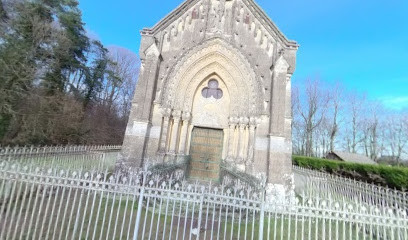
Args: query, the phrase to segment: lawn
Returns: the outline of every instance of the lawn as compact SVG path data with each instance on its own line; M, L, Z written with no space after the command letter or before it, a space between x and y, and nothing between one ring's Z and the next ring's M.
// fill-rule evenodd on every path
M13 186L15 193L20 192L21 197L0 206L2 213L0 220L2 237L6 239L13 239L22 237L28 239L132 239L134 235L139 199L133 195L79 189L48 188L40 189L32 184L26 183ZM204 204L201 218L200 231L198 228L200 204L185 200L150 198L143 200L140 218L138 239L177 239L190 238L190 229L193 229L192 238L196 239L197 233L200 232L200 239L258 239L260 228L260 213L251 209L226 207L213 203ZM363 232L370 230L342 221L317 219L294 214L281 214L273 212L266 212L264 218L263 239L344 239L363 239Z

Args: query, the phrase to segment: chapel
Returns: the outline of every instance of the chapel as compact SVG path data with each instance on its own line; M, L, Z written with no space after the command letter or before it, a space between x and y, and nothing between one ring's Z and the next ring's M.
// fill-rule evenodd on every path
M188 177L192 179L217 181L222 165L253 175L264 173L270 186L286 191L293 185L292 163L291 110L291 78L295 70L298 44L285 36L258 5L252 0L186 0L177 8L151 28L143 29L140 48L141 70L134 97L122 151L117 163L140 167L151 159L159 159L164 162L178 160L188 156L190 160Z

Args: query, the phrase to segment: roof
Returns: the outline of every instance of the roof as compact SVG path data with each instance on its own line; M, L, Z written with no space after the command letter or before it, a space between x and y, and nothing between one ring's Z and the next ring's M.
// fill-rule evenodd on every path
M333 154L334 154L340 158L342 160L346 162L358 163L361 164L377 164L376 162L364 155L354 153L344 152L334 151Z
M263 23L266 28L272 35L276 35L281 42L288 47L296 48L296 50L299 46L296 41L288 39L278 28L262 9L258 5L254 0L242 0L258 20ZM142 30L142 34L154 34L162 30L170 25L186 12L190 9L196 4L203 0L186 0L169 14L161 20L152 28L146 28Z

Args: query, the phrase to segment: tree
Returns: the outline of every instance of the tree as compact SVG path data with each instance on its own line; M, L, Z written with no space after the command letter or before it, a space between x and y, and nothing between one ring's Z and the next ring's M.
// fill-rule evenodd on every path
M408 155L408 114L403 111L385 111L381 103L367 100L364 94L344 92L340 85L338 84L330 88L323 87L319 82L307 80L303 85L294 87L292 98L293 124L292 122L293 138L293 153L301 155L324 157L329 152L337 149L354 153L364 154L376 161L380 160L384 161L388 159L394 163L403 164L403 159L407 159Z
M365 107L367 104L365 96L360 96L356 93L352 93L347 95L346 99L346 110L344 113L346 121L344 132L343 132L347 150L352 153L357 153L359 145L363 142L363 119L366 111Z
M121 116L127 118L130 111L131 103L134 93L135 88L139 73L140 67L140 61L136 54L126 49L120 47L112 46L108 48L109 52L109 58L111 63L109 66L110 71L112 71L117 78L111 78L107 79L108 81L104 84L105 88L104 94L101 98L105 101L110 108L115 102L121 115Z
M333 152L335 151L335 143L339 130L339 117L343 108L343 105L341 100L343 96L343 92L342 88L338 82L330 92L330 104L329 102L330 110L330 114L332 119L331 124L329 127L330 129L330 151Z
M363 121L363 144L366 156L376 161L378 159L381 152L383 148L381 140L383 136L381 136L381 130L383 126L381 125L379 115L380 117L380 112L381 106L377 103L373 103L367 106L369 110L365 117Z
M22 101L24 101L33 87L42 77L50 58L49 46L53 44L53 37L57 34L53 31L51 15L44 6L35 1L31 2L19 2L15 3L9 7L12 13L7 21L3 22L3 26L7 29L2 36L2 44L0 44L0 139L4 137L9 131L12 139L14 130L10 130L11 120L19 122L18 108Z
M1 0L0 6L0 144L88 144L97 143L101 144L114 143L119 144L123 138L130 102L130 96L134 88L135 75L129 78L132 61L125 62L125 56L121 61L117 61L110 56L108 50L97 40L92 41L87 37L82 20L77 0ZM106 135L102 139L98 133L99 129L92 126L98 121L103 122ZM133 70L138 68L137 61Z
M5 10L3 1L0 0L0 20L1 22L5 22L7 18L7 15L6 10ZM0 26L1 27L1 24ZM0 28L1 29L3 28Z
M384 139L386 147L392 159L390 160L397 162L397 164L401 164L402 156L403 154L407 153L406 149L408 142L408 138L406 122L406 116L402 115L397 115L395 114L388 117L385 122L383 130L384 132Z
M97 96L102 90L103 83L105 82L105 79L115 79L116 77L114 73L108 67L110 61L108 57L108 50L98 41L93 41L91 54L93 54L93 59L89 68L89 74L86 75L84 85L85 85L84 98L84 106L87 107L91 100L98 101Z
M63 37L57 39L56 44L53 45L54 59L49 71L44 80L44 83L51 93L57 91L62 92L66 90L69 83L74 77L79 75L86 76L88 72L87 65L87 59L86 54L90 47L90 42L88 37L87 37L81 17L81 13L78 7L79 4L77 0L68 0L64 1L52 0L43 1L44 3L58 20L57 24L57 29L61 31Z
M300 123L304 126L305 146L305 156L313 156L314 132L320 125L324 119L328 108L329 97L328 93L321 88L321 83L316 80L307 80L305 88L304 96L300 96L299 89L295 87L294 92L295 92L293 102L294 100L294 113L298 116Z
M117 47L110 47L108 55L107 70L110 73L104 75L100 91L96 95L95 100L88 108L87 122L90 130L90 141L99 143L109 141L117 144L121 144L124 136L129 114L131 101L137 78L139 69L139 61L137 56L128 50Z

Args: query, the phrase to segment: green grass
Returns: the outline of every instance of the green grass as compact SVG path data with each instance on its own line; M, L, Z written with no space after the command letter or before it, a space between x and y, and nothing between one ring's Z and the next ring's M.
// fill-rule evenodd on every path
M16 213L22 210L23 215L28 215L26 225L22 217L18 222L16 218L11 221L10 214L6 223L4 217L0 220L0 226L5 229L12 225L11 237L14 229L17 225L17 237L21 233L24 239L47 239L60 238L90 239L103 237L103 239L122 239L133 236L138 208L138 200L129 195L116 195L115 201L112 193L97 194L93 191L71 190L59 191L57 195L54 188L53 195L49 196L40 189L33 188L32 202L28 203L28 197L22 205L23 198L12 200L10 210L16 209ZM356 225L340 221L332 221L285 214L265 213L263 239L289 239L302 239L302 235L307 239L329 239L344 236L348 239L363 239L362 231ZM190 203L187 218L185 218L186 208L186 201L181 206L179 201L163 201L159 209L160 200L156 200L156 206L154 210L154 198L144 202L141 210L140 229L137 239L148 239L150 234L152 239L156 239L156 233L159 239L181 239L183 235L189 236L191 222L195 228L198 223L198 204L195 205L194 220L192 220L192 207ZM234 210L234 221L232 221L232 208L228 207L228 218L226 222L226 208L221 208L221 219L219 223L219 206L213 211L211 202L206 226L207 206L203 205L200 239L220 236L220 239L251 239L253 234L255 239L259 239L260 223L260 217L259 212L254 213ZM31 189L32 184L24 184L20 186L23 191L26 186ZM166 210L170 215L174 210L174 216L165 215ZM54 202L56 202L55 208L52 214L52 207ZM47 236L47 227L50 226L50 231ZM57 219L58 208L61 213ZM20 184L15 189L19 191ZM47 194L52 189L47 188ZM34 204L37 195L37 205ZM90 227L87 235L88 223ZM47 211L47 202L50 204ZM213 213L215 222L212 222ZM40 208L40 202L44 203ZM95 210L99 208L99 214ZM43 223L45 228L41 230Z
M400 167L395 167L380 165L362 164L343 162L332 160L299 156L293 156L293 163L298 166L306 168L320 171L351 178L361 181L383 186L404 191L408 189L408 168Z

